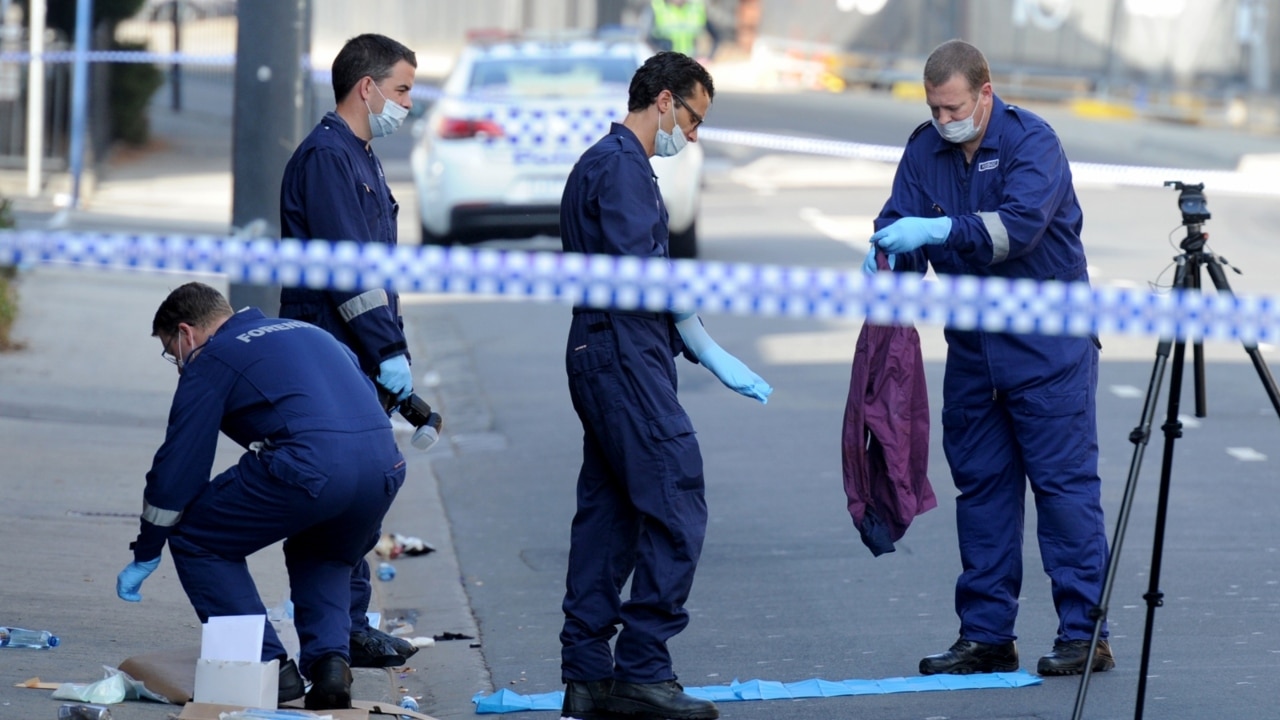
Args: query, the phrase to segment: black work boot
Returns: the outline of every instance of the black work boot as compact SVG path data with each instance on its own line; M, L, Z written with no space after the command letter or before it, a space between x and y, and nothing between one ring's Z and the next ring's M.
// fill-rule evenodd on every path
M670 720L714 720L720 717L718 710L713 701L696 698L684 692L682 686L674 680L644 684L615 681L606 706L613 712L626 715L638 715L663 718Z
M353 679L347 661L339 655L329 654L312 663L308 673L312 684L311 690L306 693L304 704L307 710L347 709L351 707L351 688Z
M612 685L612 679L588 682L578 681L566 681L566 685L561 713L561 720L606 720L617 717L607 711L606 704Z
M919 671L922 675L945 674L966 675L976 673L1011 672L1018 669L1019 663L1016 645L1013 641L1001 644L989 644L968 640L961 637L944 653L927 656L920 661Z
M1055 641L1052 651L1038 660L1037 674L1054 676L1083 674L1091 640L1085 640ZM1105 672L1115 667L1115 661L1108 642L1104 639L1100 639L1095 653L1093 657L1092 672Z
M350 667L377 668L396 667L404 664L419 649L411 643L366 625L362 628L352 629L349 640L349 650L351 658Z
M278 705L282 705L293 700L303 697L305 690L304 682L293 659L283 659L279 667L278 692Z

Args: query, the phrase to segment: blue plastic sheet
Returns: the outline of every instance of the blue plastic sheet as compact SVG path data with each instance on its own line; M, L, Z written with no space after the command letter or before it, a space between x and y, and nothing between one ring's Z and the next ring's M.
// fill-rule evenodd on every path
M812 679L788 683L755 679L744 682L734 681L728 685L684 688L692 696L717 702L816 698L897 693L976 689L1018 688L1041 684L1041 678L1022 671L1017 672L963 675L939 675L891 678L877 680L853 679L838 682L819 679ZM503 689L489 696L478 693L472 698L478 715L537 710L559 710L563 702L563 691L525 695Z

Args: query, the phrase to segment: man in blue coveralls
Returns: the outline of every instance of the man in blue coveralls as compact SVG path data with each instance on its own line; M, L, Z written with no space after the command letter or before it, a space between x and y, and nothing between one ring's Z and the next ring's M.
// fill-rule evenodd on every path
M566 354L570 396L584 430L583 461L577 483L577 511L572 524L562 632L562 678L566 685L562 717L583 720L619 715L637 715L685 720L708 720L719 717L714 703L687 695L676 680L666 642L687 625L686 603L704 539L707 517L702 461L691 422L678 400L675 356L684 352L707 367L728 387L764 403L772 390L767 383L719 346L705 333L697 314L574 308ZM561 208L562 241L565 252L668 258L668 216L648 158L674 155L688 142L694 142L715 93L710 75L699 63L680 53L662 52L647 60L631 80L627 116L580 158L567 181ZM619 593L630 575L631 597L624 604ZM610 642L619 624L623 626L611 653Z
M922 659L921 674L1013 671L1019 667L1014 630L1021 584L1025 486L1028 479L1036 501L1038 544L1060 622L1052 651L1038 660L1040 675L1069 675L1084 672L1094 623L1090 613L1100 601L1108 554L1101 504L1095 405L1099 346L1095 338L948 329L942 415L944 448L959 495L956 509L962 572L956 584L955 602L961 637L945 652ZM1038 116L1003 102L993 93L987 61L976 47L954 39L934 49L924 68L924 87L933 118L913 131L900 162L890 196L876 221L872 244L887 253L896 272L924 272L929 263L937 273L1071 282L1089 280L1080 235L1082 219L1066 157L1054 131ZM1092 661L1093 672L1115 667L1109 644L1102 640ZM874 251L863 269L875 273Z
M280 225L283 237L396 245L398 205L390 192L380 162L370 147L371 138L393 134L409 112L416 65L415 54L399 42L381 35L364 34L347 41L332 64L332 81L336 104L293 153L282 180ZM398 298L395 292L377 289L358 293L292 287L282 289L280 316L305 321L329 331L355 353L363 370L398 401L412 394L412 377ZM366 614L372 597L368 563L362 559L354 568L351 579L351 660L354 667L388 667L401 665L417 650L412 644L370 626Z
M212 287L192 282L175 289L156 311L152 334L162 342L164 357L176 365L180 375L164 440L147 475L140 534L132 545L134 560L118 575L117 593L125 601L139 602L141 584L157 567L167 541L181 583L202 622L213 616L265 615L265 610L244 558L282 538L301 649L298 665L312 683L304 704L311 709L350 708L351 675L348 664L350 569L371 549L378 526L405 478L405 465L387 417L351 352L323 330L302 322L269 319L253 307L234 314L224 296ZM280 703L303 696L303 681L269 622L265 626L262 660L280 660ZM236 465L209 480L220 430L246 450Z

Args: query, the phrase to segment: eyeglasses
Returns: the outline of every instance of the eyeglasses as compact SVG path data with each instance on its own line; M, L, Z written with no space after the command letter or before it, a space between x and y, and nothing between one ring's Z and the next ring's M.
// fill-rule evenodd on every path
M685 108L694 121L693 125L689 128L691 131L697 129L704 121L703 117L691 108L689 104L680 96L673 92L672 96L681 106Z

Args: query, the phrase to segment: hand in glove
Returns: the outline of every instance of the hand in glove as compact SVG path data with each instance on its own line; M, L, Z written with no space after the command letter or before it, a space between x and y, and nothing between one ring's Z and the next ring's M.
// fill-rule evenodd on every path
M412 393L412 376L407 356L403 355L398 355L381 361L376 383L389 392L398 401L402 401Z
M133 562L126 566L118 575L116 588L118 596L123 600L130 602L141 602L140 588L143 582L159 566L160 558L158 557L152 560L144 562Z
M708 368L724 385L744 396L751 397L765 404L772 390L770 385L738 359L721 348L706 332L696 313L677 314L676 326L684 342L702 364Z
M910 252L926 245L944 243L950 233L952 226L952 221L950 217L932 218L904 217L873 234L871 238L872 244L890 254Z
M879 270L877 262L877 253L875 245L873 244L862 265L862 269L865 274L872 275L876 274ZM895 265L895 255L891 254L886 254L888 267L891 271Z

